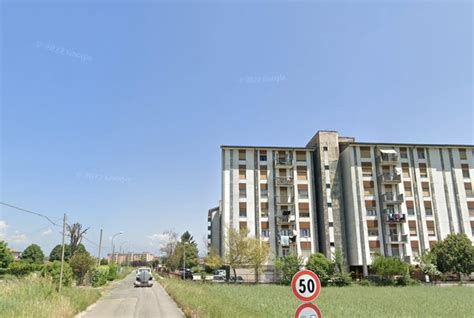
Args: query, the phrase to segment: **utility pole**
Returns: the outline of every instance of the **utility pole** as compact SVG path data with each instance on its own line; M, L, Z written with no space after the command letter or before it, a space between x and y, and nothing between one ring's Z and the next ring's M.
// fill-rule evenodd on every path
M60 294L61 291L63 278L64 266L65 245L66 226L66 213L64 213L63 223L63 227L62 246L61 262L60 277L58 290Z
M98 251L98 265L100 265L101 249L102 243L102 239L103 229L101 229L100 232L99 248Z

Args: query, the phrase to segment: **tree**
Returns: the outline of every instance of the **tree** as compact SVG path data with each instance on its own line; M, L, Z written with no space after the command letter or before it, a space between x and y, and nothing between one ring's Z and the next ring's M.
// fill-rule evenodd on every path
M175 252L176 247L178 243L178 234L175 232L170 230L162 233L161 235L163 242L161 246L160 245L160 250L163 255L162 260L163 258L163 264L169 269L173 271L179 266L179 260Z
M223 261L221 257L219 256L215 250L216 249L211 248L208 253L204 260L204 263L206 267L212 270L215 270L219 268L223 265Z
M386 279L391 280L393 276L398 275L404 275L408 272L409 265L403 262L397 257L386 257L379 255L374 258L372 262L372 269L379 275Z
M14 260L11 251L8 247L7 243L3 241L0 241L0 268L8 268L8 267Z
M268 243L260 241L260 239L256 238L252 238L249 242L248 262L251 264L254 269L255 273L255 282L258 283L259 279L259 274L262 269L264 264L267 262L269 254L270 248Z
M94 259L87 253L76 253L76 254L72 256L69 262L69 264L76 278L77 282L78 285L82 285L83 283L84 278L87 272L89 272L93 267L95 263Z
M434 260L433 264L436 264L437 269L443 273L451 272L469 275L470 273L474 271L474 248L471 241L466 234L450 234L442 241L435 244L431 251Z
M49 261L61 261L62 248L62 244L59 244L54 247L50 253L49 257ZM65 245L65 261L69 261L72 255L70 245L66 244ZM88 253L84 245L82 244L83 243L79 244L77 248L76 253Z
M54 283L58 285L60 278L61 261L53 261L55 262L48 263L44 266L42 272L42 276L47 277L51 277ZM70 286L73 278L73 273L69 264L68 263L64 263L63 275L63 279L62 282L63 286Z
M234 274L235 282L237 282L237 278L236 267L248 264L249 256L249 240L248 235L249 231L246 229L240 229L240 232L231 227L227 228L228 234L226 242L226 246L225 261L232 269Z
M303 263L302 259L296 255L292 254L284 257L277 258L275 265L279 271L281 276L280 277L280 283L282 284L289 285L291 282L293 277L300 269Z
M333 263L325 257L325 255L321 253L315 253L310 256L308 262L306 266L307 269L312 271L317 274L320 279L322 286L327 286L331 277L333 274Z
M44 262L44 254L41 248L36 244L32 244L26 248L23 252L21 256L21 259L26 262L32 263L41 264Z
M82 224L78 223L74 223L72 226L68 224L67 225L67 234L70 238L70 249L71 255L74 255L78 249L84 235L85 235L89 228L83 229L83 228Z
M182 267L187 266L185 267L189 268L195 267L198 263L198 251L197 244L194 240L192 235L187 231L181 236L181 241L177 245L175 251L179 260L179 266Z

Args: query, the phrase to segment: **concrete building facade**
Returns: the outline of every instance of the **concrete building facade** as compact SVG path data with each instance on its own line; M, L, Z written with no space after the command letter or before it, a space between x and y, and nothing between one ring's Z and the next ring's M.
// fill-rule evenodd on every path
M412 264L421 253L451 233L465 233L472 241L474 233L474 145L442 145L367 143L356 142L353 137L340 137L336 131L320 131L303 147L268 147L222 146L222 185L221 204L219 210L209 210L210 242L224 255L226 232L229 227L236 229L247 229L250 236L258 237L270 247L272 258L287 255L292 252L306 259L311 253L322 252L329 258L340 247L351 270L367 275L374 254L399 257Z

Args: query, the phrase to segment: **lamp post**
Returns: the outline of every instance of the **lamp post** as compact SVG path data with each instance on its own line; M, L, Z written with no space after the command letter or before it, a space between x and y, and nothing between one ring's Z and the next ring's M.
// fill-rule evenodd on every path
M187 279L186 278L186 246L190 243L188 242L184 242L183 245L183 280Z
M123 234L123 231L121 231L117 233L112 236L112 255L111 259L112 261L115 257L114 258L115 250L114 240L116 236Z

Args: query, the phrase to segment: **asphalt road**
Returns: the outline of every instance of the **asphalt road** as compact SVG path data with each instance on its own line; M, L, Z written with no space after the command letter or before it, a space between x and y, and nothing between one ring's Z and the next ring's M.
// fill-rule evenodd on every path
M153 287L148 287L134 288L133 284L135 277L135 272L133 272L119 283L95 304L86 311L78 315L78 317L85 318L131 317L144 318L150 317L157 318L162 317L171 318L184 317L183 313L160 285L155 281Z

